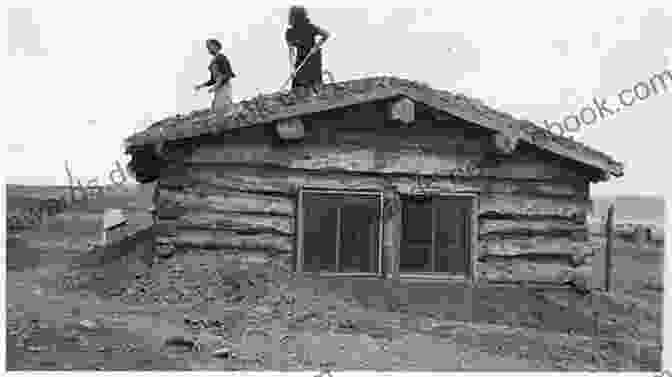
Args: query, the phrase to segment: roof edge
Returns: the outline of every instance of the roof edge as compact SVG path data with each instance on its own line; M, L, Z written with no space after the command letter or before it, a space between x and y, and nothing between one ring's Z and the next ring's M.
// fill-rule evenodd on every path
M208 134L215 134L232 129L264 124L301 115L306 115L399 96L404 96L437 110L476 124L496 132L503 133L517 140L522 140L539 148L593 167L617 177L623 176L623 163L616 161L611 157L584 144L562 136L556 135L530 121L518 119L507 113L498 111L485 105L481 101L463 95L434 89L424 84L394 77L376 77L345 82L352 86L350 93L334 102L334 96L339 96L339 90L346 86L342 83L327 84L316 101L300 103L282 104L282 110L275 113L265 111L263 95L240 103L260 111L242 112L223 119L218 119L208 110L195 111L185 117L179 116L168 118L153 124L146 130L133 134L124 140L124 148L127 153L161 142L190 138ZM185 127L173 127L181 122ZM147 132L154 129L158 131Z

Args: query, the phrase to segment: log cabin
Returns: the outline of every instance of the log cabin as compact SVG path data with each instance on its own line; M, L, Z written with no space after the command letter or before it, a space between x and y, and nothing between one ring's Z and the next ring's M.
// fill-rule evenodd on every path
M221 254L223 263L230 259L275 264L295 272L334 276L365 276L392 279L433 279L453 281L571 286L577 270L590 269L595 248L589 238L587 216L591 210L590 185L623 175L623 164L577 141L555 135L533 123L490 108L478 100L406 79L384 76L325 84L316 95L308 96L294 92L263 95L239 103L237 112L222 119L206 109L162 120L125 139L125 151L132 156L127 170L141 183L156 182L156 240L158 248L206 250Z

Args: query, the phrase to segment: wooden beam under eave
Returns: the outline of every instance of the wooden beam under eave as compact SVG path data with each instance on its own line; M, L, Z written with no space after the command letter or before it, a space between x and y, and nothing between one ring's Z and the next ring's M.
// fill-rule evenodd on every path
M493 143L497 152L499 153L508 155L513 153L516 149L518 145L520 138L513 135L510 135L502 132L498 132L493 135Z
M388 111L388 119L400 121L405 124L409 124L415 121L415 103L410 99L406 97L393 101L389 106Z
M284 140L299 140L305 137L305 129L303 123L299 117L294 117L292 118L280 120L276 122L276 130L280 138Z

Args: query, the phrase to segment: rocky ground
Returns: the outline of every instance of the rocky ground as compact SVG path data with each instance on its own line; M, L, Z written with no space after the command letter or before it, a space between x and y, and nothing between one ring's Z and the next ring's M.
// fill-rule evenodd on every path
M227 370L315 370L321 369L428 370L595 370L589 333L590 315L582 312L575 295L521 292L515 300L509 291L486 288L472 291L470 305L466 305L464 287L432 284L394 287L375 279L343 280L296 277L273 264L253 265L249 268L211 252L179 251L158 257L147 246L148 236L142 233L133 243L113 252L87 252L89 242L97 237L94 216L68 216L66 212L40 227L7 236L7 370L181 370L204 369ZM660 355L649 348L635 355L620 344L603 344L604 368L660 370ZM660 310L653 310L655 299L638 305L649 316L642 327L648 341L653 342L660 333ZM618 322L626 316L618 314L606 331L617 335L625 330Z

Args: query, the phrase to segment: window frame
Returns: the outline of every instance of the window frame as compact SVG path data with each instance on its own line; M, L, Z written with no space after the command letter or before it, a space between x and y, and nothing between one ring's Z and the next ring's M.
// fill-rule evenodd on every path
M470 199L471 203L471 210L470 214L467 218L468 236L466 240L468 244L466 250L468 254L469 266L467 275L459 275L443 272L421 272L405 273L401 272L401 253L403 252L405 239L403 230L405 218L402 216L400 227L400 241L399 255L396 268L399 272L400 278L407 279L426 279L449 280L469 281L473 283L477 283L478 279L476 268L478 253L477 255L479 225L478 216L479 196L475 193L451 193L433 192L429 194L432 200L437 197L465 197ZM437 207L432 204L432 249L431 256L432 260L435 258L436 218ZM400 198L403 206L405 201L413 198L413 195L402 194ZM431 267L434 267L434 260Z
M295 271L300 274L309 273L304 271L305 262L304 243L304 194L328 194L373 196L378 199L378 205L379 209L377 217L378 223L377 248L376 252L378 261L377 265L377 270L373 272L325 272L313 273L322 276L352 276L375 277L383 277L384 267L383 243L384 227L383 216L384 212L384 192L373 190L359 190L335 189L316 187L302 187L298 190L297 207L297 231L296 248ZM341 238L340 231L337 236ZM338 262L338 252L337 254L337 264Z

